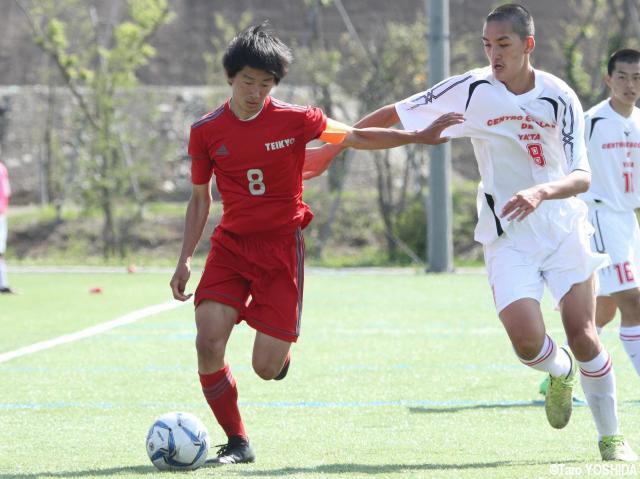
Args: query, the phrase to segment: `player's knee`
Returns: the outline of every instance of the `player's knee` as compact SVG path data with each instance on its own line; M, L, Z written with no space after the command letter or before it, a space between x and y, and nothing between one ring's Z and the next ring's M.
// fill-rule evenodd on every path
M519 343L516 347L514 344L514 348L519 358L527 361L534 359L538 355L539 351L537 344L531 343Z
M199 333L196 337L196 348L198 356L202 358L213 359L220 358L224 358L226 343L224 340Z
M255 372L259 377L265 380L270 380L277 376L280 371L277 365L268 362L262 361L256 361L254 360L252 365Z
M523 360L531 360L535 358L539 353L543 343L544 339L541 341L537 338L522 336L512 338L512 344L515 351L518 357Z
M600 348L598 336L594 328L585 328L583 329L575 330L570 333L567 338L569 346L577 359L581 361L586 361L592 359L597 353Z

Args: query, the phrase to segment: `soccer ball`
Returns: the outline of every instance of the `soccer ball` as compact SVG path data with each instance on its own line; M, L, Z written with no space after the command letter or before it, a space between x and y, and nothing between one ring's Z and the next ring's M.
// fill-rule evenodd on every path
M171 412L157 418L149 430L146 440L146 447L148 455L154 465L160 470L195 470L205 462L209 447L209 435L207 429L199 419L192 414L181 412Z

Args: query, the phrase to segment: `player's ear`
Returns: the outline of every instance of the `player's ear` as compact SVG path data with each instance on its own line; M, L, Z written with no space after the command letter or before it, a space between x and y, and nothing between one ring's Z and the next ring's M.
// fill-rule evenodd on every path
M525 53L528 54L532 53L535 48L535 40L533 36L527 36L525 40Z
M611 81L612 79L610 75L609 74L605 74L603 78L605 83L607 86L607 87L611 88Z

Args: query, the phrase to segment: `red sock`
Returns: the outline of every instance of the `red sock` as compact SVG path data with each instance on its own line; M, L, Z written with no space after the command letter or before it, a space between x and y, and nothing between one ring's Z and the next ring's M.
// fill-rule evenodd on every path
M227 363L222 369L211 374L199 374L202 387L203 393L218 422L224 430L228 437L233 436L241 436L246 439L247 437L237 404L238 393L235 380L232 375Z

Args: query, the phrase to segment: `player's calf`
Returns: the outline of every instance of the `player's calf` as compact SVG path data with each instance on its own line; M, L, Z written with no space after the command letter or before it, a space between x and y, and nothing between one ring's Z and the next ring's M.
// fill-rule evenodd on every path
M629 290L614 294L618 306L621 312L621 326L619 332L619 336L623 346L627 354L637 373L640 375L640 290L636 289Z

